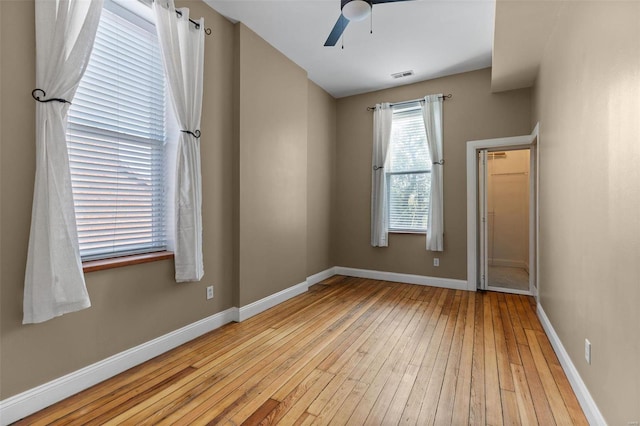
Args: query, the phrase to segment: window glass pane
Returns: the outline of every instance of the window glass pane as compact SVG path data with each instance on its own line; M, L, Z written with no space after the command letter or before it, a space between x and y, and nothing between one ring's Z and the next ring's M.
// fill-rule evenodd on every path
M422 113L420 106L415 104L395 108L393 114L392 128L388 160L385 170L387 179L389 214L389 229L393 231L415 231L426 232L431 174L431 161L428 150Z
M419 171L431 170L431 162L426 140L424 124L421 109L414 107L410 109L394 110L393 117L389 156L387 167L389 172Z
M161 250L166 249L164 180L165 158L165 85L158 41L153 27L132 13L110 3L108 8L103 9L91 58L69 111L67 134L75 208L82 260Z
M389 230L400 230L423 231L427 229L427 217L429 210L429 197L431 178L431 173L423 172L425 173L405 174L388 174L389 203Z

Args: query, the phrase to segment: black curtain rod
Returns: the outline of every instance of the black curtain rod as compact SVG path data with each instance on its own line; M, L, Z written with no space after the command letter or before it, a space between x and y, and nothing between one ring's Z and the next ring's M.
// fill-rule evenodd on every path
M195 28L198 29L200 28L200 24L196 21L189 19L189 20L193 25L194 23ZM156 1L154 0L138 0L144 3L145 3L150 6L152 2ZM210 35L211 33L212 32L210 28L205 28L204 30L205 34ZM179 17L182 17L182 13L179 9L174 9L176 13Z
M198 29L200 28L200 24L196 21L193 20L189 18L189 21L194 24L195 28ZM212 31L211 30L210 28L205 28L204 30L205 34L210 35ZM178 16L182 17L182 13L180 10L176 9L175 11Z
M405 104L416 103L421 101L425 98L419 98L421 99L416 99L412 100L393 103L390 104L390 106L393 106ZM444 101L448 99L452 98L452 94L447 94L449 95L444 95L438 97ZM373 111L377 108L375 106L373 107L367 107L368 112L369 111Z

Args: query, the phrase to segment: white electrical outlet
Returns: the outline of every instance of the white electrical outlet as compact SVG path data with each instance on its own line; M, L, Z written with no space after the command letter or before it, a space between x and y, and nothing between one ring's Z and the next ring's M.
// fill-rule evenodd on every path
M439 258L434 258L433 261L433 265L436 267L440 266L439 265Z
M590 363L591 365L591 342L587 339L585 339L585 359L589 365Z
M212 286L208 286L207 289L207 300L212 299L214 296L214 287Z

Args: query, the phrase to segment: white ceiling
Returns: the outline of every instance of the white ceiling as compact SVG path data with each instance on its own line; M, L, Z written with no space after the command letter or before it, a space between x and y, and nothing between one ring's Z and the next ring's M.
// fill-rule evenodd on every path
M344 50L340 42L334 47L323 46L340 13L340 0L204 0L214 9L231 20L242 22L301 67L306 70L310 79L337 98L483 68L491 66L495 4L494 0L423 0L380 4L373 6L373 34L369 33L370 21L350 22L344 34ZM396 80L390 74L413 69L415 76Z

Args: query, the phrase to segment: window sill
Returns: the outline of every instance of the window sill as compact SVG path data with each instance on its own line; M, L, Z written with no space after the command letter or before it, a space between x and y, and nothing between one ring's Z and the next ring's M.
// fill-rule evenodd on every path
M83 263L83 272L86 273L103 270L116 268L133 265L175 258L173 252L164 251L151 253L125 256L106 259L87 261Z
M388 233L397 234L405 234L422 235L426 235L426 231L413 231L395 230L389 230Z

